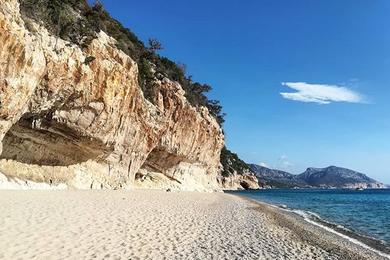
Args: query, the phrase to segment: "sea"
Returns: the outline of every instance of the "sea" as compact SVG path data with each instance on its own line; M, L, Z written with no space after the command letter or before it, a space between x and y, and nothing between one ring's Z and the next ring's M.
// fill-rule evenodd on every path
M231 193L277 206L285 210L290 211L302 217L309 222L317 224L329 229L330 228L342 236L346 236L352 240L361 242L366 245L380 251L390 253L390 189L371 189L361 190L339 189L263 189L261 190L237 191Z

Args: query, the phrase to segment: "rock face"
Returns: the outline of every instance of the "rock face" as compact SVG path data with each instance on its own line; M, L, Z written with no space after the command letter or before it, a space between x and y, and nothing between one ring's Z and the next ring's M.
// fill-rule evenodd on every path
M246 172L242 173L235 173L225 177L226 176L219 176L218 181L223 190L242 190L259 189L258 179L256 177L252 172Z
M5 175L38 182L64 183L71 187L80 188L123 188L135 185L140 187L150 173L156 173L165 178L169 187L173 186L179 189L194 190L218 190L217 175L219 171L220 152L224 144L224 138L221 128L205 107L195 108L188 103L180 85L166 78L156 79L155 83L153 104L145 99L138 83L138 68L136 63L127 55L115 47L115 41L103 32L85 49L50 35L44 27L31 21L27 30L25 23L21 17L17 0L1 0L0 8L0 169Z
M385 188L385 185L361 173L348 169L334 166L330 166L325 168L308 168L304 173L297 175L278 170L271 169L257 165L252 164L251 167L252 171L255 172L256 176L265 183L265 185L272 187L285 188L299 187L308 188L312 187L316 188L320 187L321 188Z
M225 190L259 189L259 184L258 180L247 164L243 161L234 153L233 153L225 147L221 150L221 174L218 179L219 185Z

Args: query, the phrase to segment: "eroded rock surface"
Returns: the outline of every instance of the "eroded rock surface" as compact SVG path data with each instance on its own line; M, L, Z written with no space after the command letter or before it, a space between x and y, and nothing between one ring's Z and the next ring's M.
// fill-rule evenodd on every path
M235 173L229 176L220 176L218 177L218 181L220 185L221 188L225 190L241 190L256 189L260 189L259 185L258 180L251 172L247 172L245 173Z
M138 83L138 66L131 58L115 47L115 41L103 32L85 49L50 35L44 27L31 21L28 30L21 16L17 0L0 0L0 150L1 154L0 169L5 175L40 182L64 183L71 187L80 188L124 188L133 186L136 173L157 172L177 184L177 189L196 190L218 190L219 157L224 141L222 130L206 108L194 108L187 101L180 85L166 78L155 81L154 98L152 103L145 99Z

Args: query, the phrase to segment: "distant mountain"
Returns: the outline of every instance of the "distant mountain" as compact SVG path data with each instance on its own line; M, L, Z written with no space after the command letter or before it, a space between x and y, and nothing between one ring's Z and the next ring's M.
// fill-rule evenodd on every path
M262 166L251 164L250 166L252 171L256 174L260 182L267 186L283 188L300 187L313 187L336 188L385 188L385 185L361 173L348 169L334 166L330 166L325 168L308 168L303 174L296 175L283 171L271 169Z
M352 188L385 188L384 184L381 183L361 173L348 169L334 166L330 166L325 168L309 168L303 173L297 176L300 179L304 181L311 186L320 187L329 187Z
M274 169L270 169L266 167L261 166L254 164L250 164L249 166L259 180L259 183L264 184L262 185L283 188L292 188L297 186L302 187L307 186L306 183L305 183L300 180L296 178L296 175L283 171Z

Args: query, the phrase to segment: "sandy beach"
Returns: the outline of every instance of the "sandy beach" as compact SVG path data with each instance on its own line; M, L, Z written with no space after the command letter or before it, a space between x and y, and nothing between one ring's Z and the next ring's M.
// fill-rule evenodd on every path
M84 191L80 190L50 191L4 191L0 192L0 259L387 259L324 230L306 223L297 217L267 205L253 202L234 195L219 193L169 192L146 190L122 191Z

